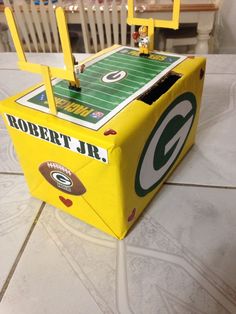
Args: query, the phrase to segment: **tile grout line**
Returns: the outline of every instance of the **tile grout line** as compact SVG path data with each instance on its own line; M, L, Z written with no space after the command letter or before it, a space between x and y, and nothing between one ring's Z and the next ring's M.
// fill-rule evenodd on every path
M11 280L14 274L20 260L24 252L32 234L40 217L43 210L46 204L47 203L43 202L42 203L28 233L20 249L14 262L6 279L0 292L0 304L2 300L8 287Z
M18 68L0 68L0 71L4 70L2 71L6 70L9 71L13 70L20 71L20 69Z
M24 174L19 172L0 172L0 175L13 175L24 176Z
M179 183L169 182L165 182L164 185L180 186L193 187L208 188L217 189L221 189L236 190L236 186L228 186L212 185L197 184L185 183Z
M222 72L206 72L206 75L236 75L236 72L220 73Z

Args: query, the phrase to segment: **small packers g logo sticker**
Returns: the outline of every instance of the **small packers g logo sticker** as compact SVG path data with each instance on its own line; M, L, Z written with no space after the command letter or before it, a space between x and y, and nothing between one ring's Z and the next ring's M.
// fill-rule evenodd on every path
M171 169L181 152L184 146L192 127L196 112L196 99L193 93L188 92L181 95L173 101L163 113L150 135L143 149L136 173L135 186L136 193L140 196L144 196L158 186L166 175Z

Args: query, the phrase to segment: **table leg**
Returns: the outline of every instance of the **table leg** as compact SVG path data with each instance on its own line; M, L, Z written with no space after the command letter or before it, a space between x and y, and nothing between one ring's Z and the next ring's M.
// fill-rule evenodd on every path
M4 38L3 38L5 30L4 31L3 26L4 25L0 24L0 52L5 52Z
M10 51L9 41L8 32L8 28L6 24L0 23L0 52L3 52Z
M1 39L1 35L0 37L0 52L5 52L5 49Z
M212 31L214 22L214 18L215 12L200 12L199 15L199 21L197 29L198 34L197 39L197 44L195 49L195 53L200 54L207 54L209 50L209 44L210 34Z

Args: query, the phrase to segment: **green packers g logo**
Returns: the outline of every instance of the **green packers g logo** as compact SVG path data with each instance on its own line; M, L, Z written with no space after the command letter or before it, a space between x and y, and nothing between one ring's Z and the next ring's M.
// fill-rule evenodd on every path
M116 71L110 72L105 75L102 77L102 81L105 83L114 83L119 81L123 79L127 76L127 72L122 70L118 71Z
M194 94L187 92L175 99L162 115L151 133L146 143L140 158L137 170L135 182L135 187L136 193L140 196L144 196L158 186L166 175L171 169L181 152L187 139L193 124L196 112L196 100Z

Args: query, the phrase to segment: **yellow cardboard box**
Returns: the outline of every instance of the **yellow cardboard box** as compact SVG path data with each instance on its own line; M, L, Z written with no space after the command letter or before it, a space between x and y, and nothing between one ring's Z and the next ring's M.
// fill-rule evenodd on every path
M0 109L13 142L27 182L32 195L92 225L121 240L161 186L194 143L199 114L205 67L205 59L200 57L182 59L173 55L153 52L147 59L138 57L137 50L126 47L117 46L101 54L90 63L86 64L86 71L80 75L81 89L78 102L73 99L74 92L67 90L65 81L54 80L55 97L58 109L58 116L48 115L47 102L44 87L40 85L1 102ZM154 79L159 75L150 76L157 61L165 68L163 78ZM173 63L171 73L166 62ZM126 83L136 90L131 93ZM118 58L124 60L121 68ZM116 100L119 105L112 107ZM90 96L90 106L86 105ZM119 70L115 67L119 64Z

